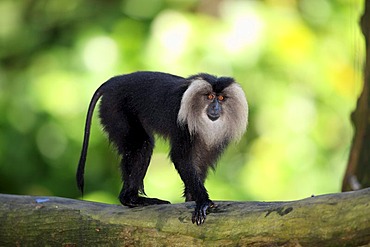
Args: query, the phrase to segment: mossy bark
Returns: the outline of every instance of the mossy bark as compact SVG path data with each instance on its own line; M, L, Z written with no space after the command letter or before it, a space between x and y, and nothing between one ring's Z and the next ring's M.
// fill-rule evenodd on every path
M288 202L216 202L218 206L208 216L203 226L197 226L191 223L191 214L194 208L194 203L186 203L170 205L161 205L136 208L129 208L118 205L113 205L54 197L21 196L0 194L0 246L155 246L335 246L357 246L370 244L370 188L358 191L316 196L301 200Z

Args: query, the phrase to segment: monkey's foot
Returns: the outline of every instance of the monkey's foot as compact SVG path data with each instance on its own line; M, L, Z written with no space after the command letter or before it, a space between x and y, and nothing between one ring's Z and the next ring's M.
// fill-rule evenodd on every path
M206 218L207 211L210 207L211 208L215 207L215 204L210 200L207 201L203 203L198 203L196 204L196 208L192 215L192 221L193 225L195 222L198 226L199 225L203 224Z
M170 202L168 201L162 200L155 198L150 198L138 196L139 197L133 198L131 198L127 200L121 201L122 204L129 207L133 207L146 206L160 204L170 204Z

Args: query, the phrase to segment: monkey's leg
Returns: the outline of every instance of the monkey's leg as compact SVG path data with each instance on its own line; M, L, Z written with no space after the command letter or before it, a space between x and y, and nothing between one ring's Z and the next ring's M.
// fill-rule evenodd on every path
M136 206L140 206L169 203L168 201L165 201L154 198L148 198L138 195L140 194L145 195L143 181L145 175L149 165L154 145L154 140L152 136L147 133L141 125L138 119L133 116L123 112L117 111L113 111L109 104L102 101L100 109L100 118L105 130L108 134L110 140L116 147L121 157L121 167L123 186L119 196L119 199L122 204L133 207Z
M207 212L208 209L214 207L214 203L210 200L206 189L204 186L204 180L197 171L194 165L188 157L190 152L187 152L186 145L180 145L177 147L172 145L171 154L171 158L185 186L185 194L191 198L185 198L188 199L195 200L196 204L195 210L192 216L192 222L198 225L202 224L205 221Z
M123 186L119 196L120 202L124 205L132 207L159 204L169 204L170 202L154 198L149 198L139 195L141 194L145 196L143 180L147 171L150 161L154 146L154 142L153 137L148 135L141 126L136 123L135 127L131 126L130 134L123 138L122 149L122 156L121 167L123 182Z
M197 171L198 173L199 178L202 184L206 183L205 182L206 177L208 173L208 171L206 167L202 167L201 169ZM185 201L187 202L190 201L195 201L194 196L193 197L189 189L185 187L184 192Z
M192 222L199 225L205 222L207 212L209 208L213 208L215 205L209 198L206 188L204 187L204 183L193 167L191 163L174 162L175 166L179 173L181 178L185 185L186 201L194 200L196 204L196 207L193 213L192 218Z

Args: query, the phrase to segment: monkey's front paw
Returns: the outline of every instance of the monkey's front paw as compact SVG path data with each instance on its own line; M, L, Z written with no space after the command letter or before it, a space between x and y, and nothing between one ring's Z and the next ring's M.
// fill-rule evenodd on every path
M206 218L207 210L210 208L212 208L216 205L210 200L209 200L203 203L198 203L197 202L195 211L193 213L192 217L192 221L193 225L195 222L198 226L199 225L203 224Z

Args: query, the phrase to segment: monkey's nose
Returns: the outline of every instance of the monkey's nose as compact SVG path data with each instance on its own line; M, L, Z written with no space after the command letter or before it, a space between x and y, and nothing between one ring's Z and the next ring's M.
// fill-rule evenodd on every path
M221 105L217 102L219 101L215 100L209 106L207 110L207 115L209 119L213 121L217 120L220 116L221 110Z

